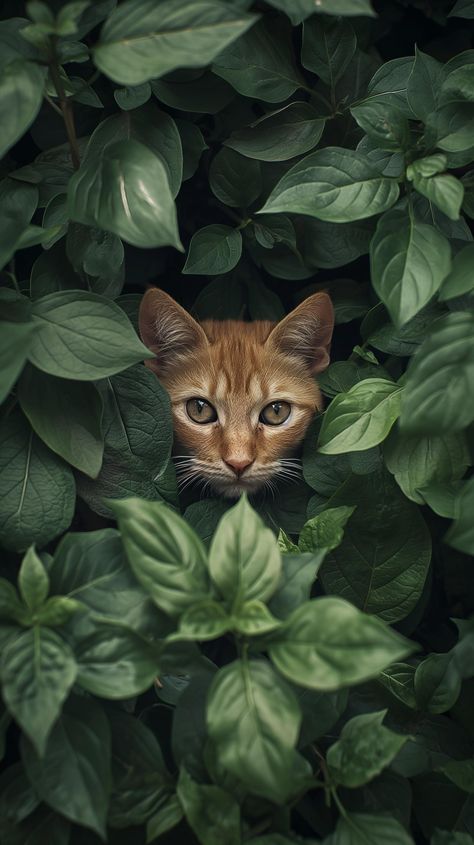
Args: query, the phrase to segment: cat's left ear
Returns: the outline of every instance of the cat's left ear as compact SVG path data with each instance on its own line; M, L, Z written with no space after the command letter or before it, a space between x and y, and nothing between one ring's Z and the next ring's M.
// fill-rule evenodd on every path
M304 362L312 374L316 374L322 371L328 366L330 359L329 355L334 323L334 309L328 293L318 292L307 298L274 328L268 338L267 343L272 344L281 351Z

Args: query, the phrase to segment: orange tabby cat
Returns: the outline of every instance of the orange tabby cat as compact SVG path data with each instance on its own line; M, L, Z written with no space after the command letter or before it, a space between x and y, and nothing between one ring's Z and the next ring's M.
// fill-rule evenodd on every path
M217 492L226 497L237 497L243 492L253 493L264 486L270 487L275 479L295 476L298 463L290 458L302 440L315 411L322 408L322 398L313 375L327 368L334 320L333 307L327 293L316 293L307 299L278 324L267 321L246 322L234 320L197 322L166 293L158 289L149 289L142 300L139 321L142 340L157 356L144 362L155 372L170 395L173 413L178 472L184 482L204 481Z

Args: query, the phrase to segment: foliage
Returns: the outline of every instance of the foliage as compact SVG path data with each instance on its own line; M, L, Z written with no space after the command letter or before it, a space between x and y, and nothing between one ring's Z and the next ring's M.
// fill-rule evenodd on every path
M472 587L474 370L474 65L472 0L146 0L6 3L0 18L0 350L0 539L3 549L0 583L0 752L0 838L3 845L89 845L101 842L291 845L296 843L473 845L474 592ZM159 283L200 317L278 320L310 292L329 289L337 312L332 364L318 379L328 406L307 431L299 483L281 485L274 500L256 497L235 504L178 491L171 458L172 428L168 395L142 362L152 355L137 336L137 307L147 283Z

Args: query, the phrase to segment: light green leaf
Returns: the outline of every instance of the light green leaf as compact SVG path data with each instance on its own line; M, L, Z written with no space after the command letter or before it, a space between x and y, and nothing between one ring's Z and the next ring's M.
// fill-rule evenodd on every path
M317 146L326 123L309 104L304 102L293 102L288 105L264 115L254 122L244 128L235 130L225 142L225 146L230 147L248 158L264 161L284 161L307 152Z
M20 623L29 622L30 615L24 604L20 599L17 590L11 582L4 578L0 578L0 620L14 621Z
M22 758L29 778L40 798L52 808L72 821L91 829L105 839L108 804L111 787L110 754L110 728L100 705L90 698L71 696L66 703L62 713L49 735L43 755L39 756L29 741L22 742Z
M439 294L440 300L444 301L464 294L468 294L474 291L474 244L468 244L459 251L453 258L451 271L445 279L443 283Z
M59 715L63 703L76 678L77 666L72 652L68 644L52 630L36 626L19 633L9 641L3 650L1 661L2 693L7 708L33 744L40 757L44 754L48 737L54 723Z
M190 243L186 262L182 271L184 274L215 275L228 272L236 266L240 259L242 252L242 237L238 230L222 224L212 224L201 229L194 233Z
M210 590L208 579L206 553L203 545L196 534L184 520L164 505L157 502L147 502L134 498L111 502L111 507L117 517L127 555L134 574L157 605L168 614L174 616L179 615L199 601L208 598Z
M41 106L46 69L33 62L19 58L6 64L1 68L0 77L0 157L4 156L13 145L23 136L35 119Z
M273 103L281 102L289 98L304 82L296 65L293 54L290 28L283 25L283 21L273 21L266 16L241 37L219 53L212 67L213 72L228 82L241 94L248 97L257 98Z
M0 424L0 541L6 548L22 551L34 542L40 548L67 529L73 516L75 503L75 484L70 468L38 439L21 413L12 413Z
M158 673L158 661L157 652L140 636L130 629L119 625L105 624L96 624L95 633L81 640L75 649L78 671L77 681L81 687L94 695L107 699L120 700L136 696L150 688Z
M270 598L277 588L281 570L281 557L276 540L270 529L265 526L244 495L221 519L211 544L209 556L209 572L212 580L225 600L231 604L235 613L239 613L243 603L255 599L265 601Z
M134 363L154 356L139 340L123 310L116 304L97 294L76 290L53 293L34 301L32 315L39 329L33 337L28 355L30 361L41 370L55 376L89 381L111 375Z
M376 99L369 99L351 108L351 113L357 123L363 130L382 150L395 151L404 151L409 145L409 135L407 119L401 110L395 106Z
M71 219L81 223L113 232L130 244L141 247L155 247L169 245L182 249L177 226L176 211L169 185L167 171L162 161L143 143L131 139L108 144L100 154L88 156L80 168L69 181L68 192L68 212Z
M99 42L93 51L93 58L98 68L116 82L126 85L138 85L148 80L158 78L177 68L186 67L201 67L210 63L225 47L244 33L257 20L256 16L233 9L231 5L209 0L185 0L178 8L173 0L165 0L158 5L152 0L127 0L109 15L102 29Z
M283 675L301 686L319 690L334 690L375 677L392 662L402 659L413 651L413 645L390 628L378 618L367 615L342 599L331 597L323 597L305 603L294 611L279 631L274 634L268 648L271 659Z
M452 175L444 174L425 177L417 174L413 164L407 168L407 178L412 180L414 188L442 211L452 220L458 220L460 216L460 210L463 202L464 194L464 187L461 181Z
M407 737L396 733L383 726L382 722L387 712L383 710L353 717L344 725L339 739L329 747L326 758L329 771L338 784L347 787L354 788L364 785L382 772L391 762L405 742Z
M241 841L240 826L240 809L236 799L223 789L215 785L199 784L192 779L184 767L181 766L177 789L177 795L184 810L187 821L200 842L204 842L208 845L220 845L224 842L228 845L240 845Z
M458 699L461 689L462 679L452 655L448 652L445 653L432 653L417 666L414 677L414 687L417 705L418 709L432 713L443 713L451 709Z
M36 611L40 606L44 604L49 592L49 579L42 562L32 546L28 550L23 559L18 576L18 583L21 596L30 611Z
M351 507L342 506L338 508L329 508L307 522L306 523L300 535L298 545L301 552L313 552L323 549L331 550L337 547L342 541L345 526L355 509L355 506Z
M408 102L414 115L426 123L430 115L436 111L440 90L446 75L445 69L441 63L431 56L422 52L419 48L415 46L415 60L407 84L407 94Z
M209 690L207 708L207 729L222 766L241 781L254 793L277 803L284 801L299 788L293 770L294 748L298 734L301 716L296 698L290 689L278 677L268 663L262 660L236 660L218 671ZM283 723L286 730L280 730Z
M423 499L436 514L448 518L454 519L457 513L459 496L463 485L463 481L456 481L449 483L434 483L420 490L420 494Z
M455 504L455 519L444 539L454 548L467 554L474 555L474 522L472 518L474 503L474 481L471 477L464 485L456 497Z
M189 607L180 618L178 630L166 639L170 642L188 640L192 641L197 640L202 641L211 640L221 636L233 627L232 620L222 605L211 599L197 602Z
M463 434L447 434L439 437L418 435L404 436L397 431L393 431L384 445L384 457L387 468L394 476L401 489L408 498L420 504L424 504L424 496L420 491L432 484L455 481L462 477L469 464L469 454Z
M320 567L326 553L326 548L314 553L301 553L295 545L296 553L291 553L282 554L282 570L278 586L269 603L270 611L280 618L285 618L302 603L310 598L311 588L317 576Z
M415 845L414 840L398 820L388 815L371 815L363 813L347 813L344 817L340 817L337 824L336 831L329 839L330 845L380 845L383 841L383 845Z
M243 604L238 611L232 618L233 625L233 629L244 636L256 636L265 634L275 630L281 625L280 620L275 618L263 602L254 599Z
M301 59L303 66L315 73L332 89L351 61L357 46L356 34L348 21L331 18L322 18L312 17L303 25L303 37Z
M409 433L440 434L465 428L474 418L474 314L470 312L453 312L438 320L416 354L410 362L402 400L400 424L403 431Z
M437 145L440 149L453 153L472 150L474 134L474 97L473 93L474 63L456 68L449 73L441 88L438 107L428 124L428 129L432 130L437 138Z
M209 182L211 190L220 201L226 205L243 209L251 205L261 192L261 178L260 165L258 161L248 160L232 149L223 147L214 158L209 169Z
M28 366L22 375L18 390L19 403L33 429L46 445L73 466L92 477L96 477L101 467L104 447L103 437L101 429L102 409L102 401L99 393L93 384L82 384L72 380L59 379Z
M362 219L380 213L393 205L398 197L399 189L395 181L384 178L378 169L363 154L337 147L328 147L309 155L296 164L276 185L260 213L290 212L309 215L324 221L340 223Z
M71 617L80 610L84 610L84 606L78 601L61 596L53 596L45 601L44 605L41 606L35 614L38 624L50 627L62 626L68 622Z
M319 438L319 451L323 454L337 454L354 451L362 451L376 445L384 440L400 413L401 387L385 379L371 378L357 383L345 394L340 394L335 397L324 416Z
M158 811L155 815L148 819L146 828L147 834L147 845L163 834L177 825L182 820L184 813L180 801L176 795L172 795Z
M451 252L448 240L432 226L420 222L405 212L396 210L384 216L379 220L376 231L371 243L371 274L374 288L386 306L395 325L399 328L407 322L425 306L437 291L451 269Z

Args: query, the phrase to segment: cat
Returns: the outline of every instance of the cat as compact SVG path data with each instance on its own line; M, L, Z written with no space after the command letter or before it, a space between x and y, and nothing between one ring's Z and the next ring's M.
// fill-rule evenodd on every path
M278 479L287 479L297 475L299 463L292 458L302 440L315 412L323 408L323 400L314 376L328 366L334 319L333 307L328 293L320 292L310 296L278 323L268 321L208 320L199 323L166 293L151 287L142 298L139 316L140 335L144 343L157 357L144 362L158 377L170 396L173 416L177 472L182 485L204 482L205 487L224 497L237 499L244 491L250 495L265 488L272 488Z

